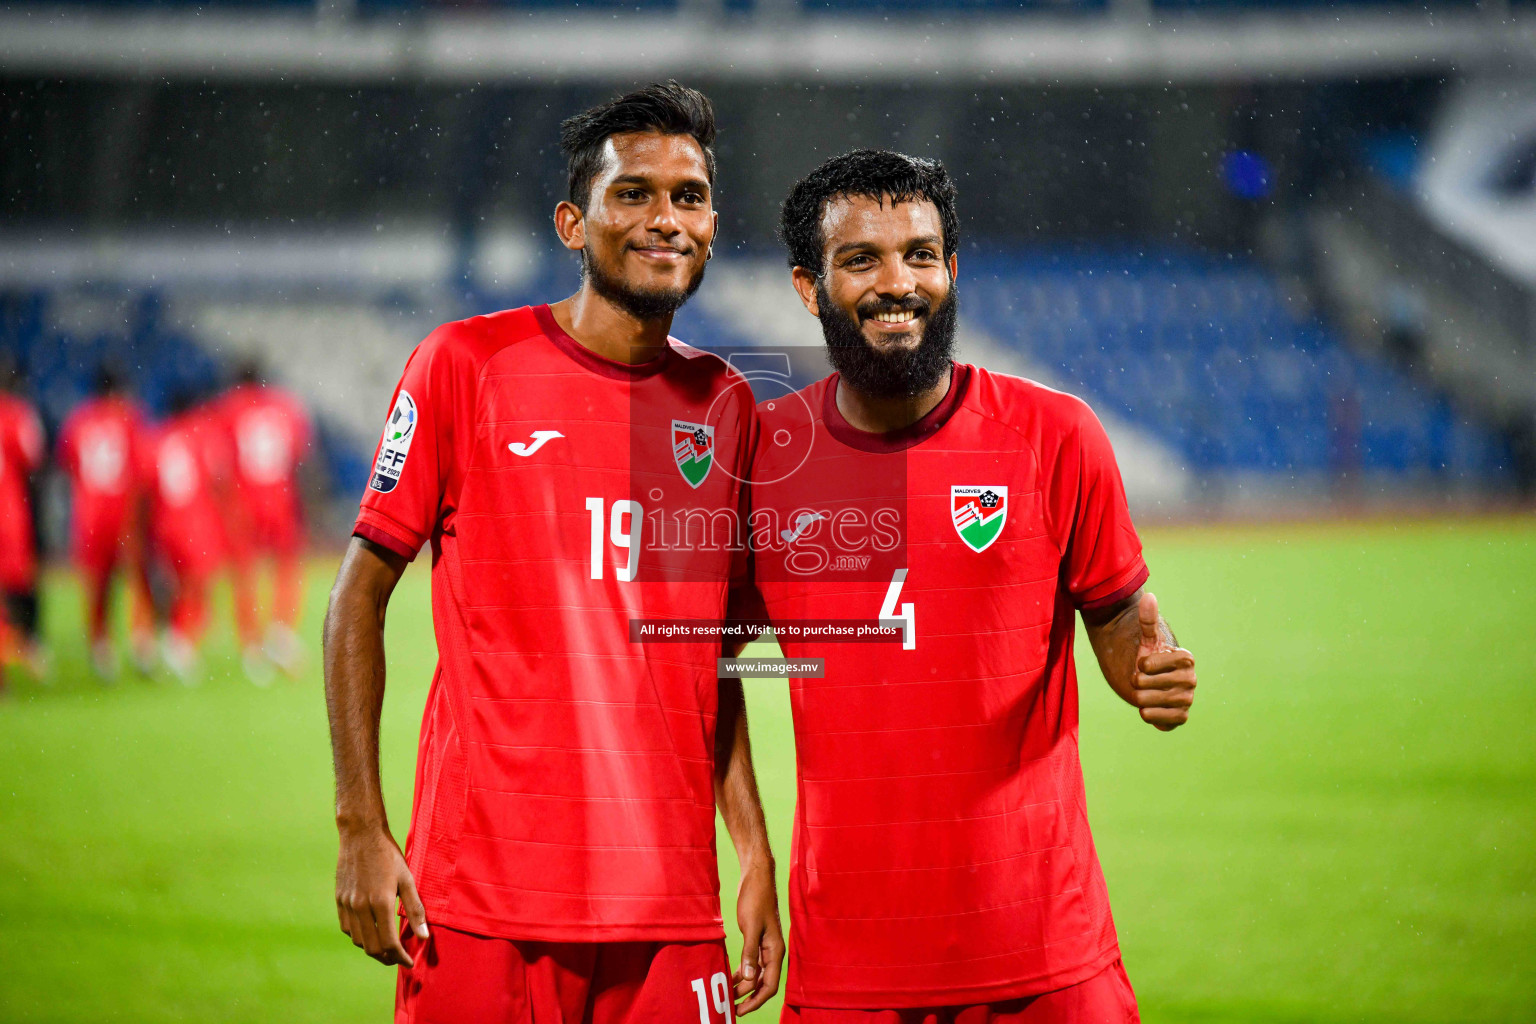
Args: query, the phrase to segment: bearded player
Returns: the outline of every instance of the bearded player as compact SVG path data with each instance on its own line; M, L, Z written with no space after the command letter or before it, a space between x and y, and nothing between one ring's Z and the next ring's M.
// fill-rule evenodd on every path
M720 1022L757 1007L776 991L782 954L771 857L752 773L740 683L715 678L719 642L630 643L632 618L721 619L734 555L722 545L671 563L646 544L645 516L671 502L736 510L756 422L749 390L721 360L668 339L672 315L700 284L715 232L712 106L701 93L670 83L651 86L568 119L561 128L570 196L554 212L560 242L582 255L583 283L570 299L450 323L436 330L407 361L326 619L325 670L336 769L339 840L336 899L341 928L373 958L399 966L396 1022ZM431 544L434 625L440 658L424 716L409 840L403 857L388 825L379 786L378 725L384 683L383 622L390 591L422 545ZM714 842L717 805L744 869L737 907L745 954L733 979L723 943Z
M830 160L795 185L783 208L781 227L799 297L820 322L835 373L788 400L763 405L752 492L757 587L739 605L771 620L877 619L900 629L900 641L838 649L780 638L787 657L826 656L825 678L792 680L799 781L790 894L792 931L784 1020L819 1024L898 1021L1121 1022L1138 1020L1088 825L1077 741L1078 709L1072 638L1079 613L1109 685L1151 725L1168 731L1186 721L1195 683L1192 655L1176 647L1157 610L1113 453L1099 422L1083 401L1026 380L951 361L956 318L956 186L938 163L867 149ZM864 553L868 571L841 572L858 561L811 558L819 551ZM795 522L796 530L756 531L759 515Z

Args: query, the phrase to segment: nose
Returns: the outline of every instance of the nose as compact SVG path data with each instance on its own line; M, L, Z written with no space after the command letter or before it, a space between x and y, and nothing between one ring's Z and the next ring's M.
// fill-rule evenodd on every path
M877 279L874 283L875 292L883 297L894 299L902 299L915 292L916 280L905 260L899 257L882 261Z
M662 194L652 206L646 224L646 229L669 238L682 233L682 226L677 216L677 211L670 196Z

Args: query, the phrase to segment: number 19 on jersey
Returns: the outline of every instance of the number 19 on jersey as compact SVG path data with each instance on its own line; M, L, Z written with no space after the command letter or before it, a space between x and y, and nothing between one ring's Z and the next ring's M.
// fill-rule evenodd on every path
M607 517L608 539L614 546L627 552L625 563L614 567L615 577L622 582L634 581L637 572L644 518L644 511L640 503L632 500L617 500L612 503L610 513ZM604 579L604 567L606 562L604 537L605 503L602 497L588 497L584 503L590 515L590 579L598 580Z

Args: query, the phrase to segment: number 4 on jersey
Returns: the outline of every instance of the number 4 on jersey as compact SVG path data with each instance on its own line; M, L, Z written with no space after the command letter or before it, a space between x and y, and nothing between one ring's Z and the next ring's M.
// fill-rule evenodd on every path
M903 650L915 650L915 623L914 604L910 602L903 603L897 613L897 603L907 575L907 570L903 568L895 570L879 612L879 625L891 627L901 627L903 632Z

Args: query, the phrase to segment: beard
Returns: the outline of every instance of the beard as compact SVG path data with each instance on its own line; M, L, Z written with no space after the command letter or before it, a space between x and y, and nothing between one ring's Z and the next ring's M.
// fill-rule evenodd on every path
M931 307L929 303L915 295L899 302L871 302L858 307L859 320L855 320L834 303L819 281L817 291L821 325L832 365L848 385L863 394L880 399L912 399L936 387L950 370L958 315L958 296L953 283L943 301ZM879 351L864 338L859 321L877 313L909 310L928 315L917 347Z
M704 278L705 264L701 262L698 270L685 288L635 288L591 254L590 248L582 248L581 255L583 275L590 281L595 292L609 302L641 321L653 321L670 317L698 290Z

